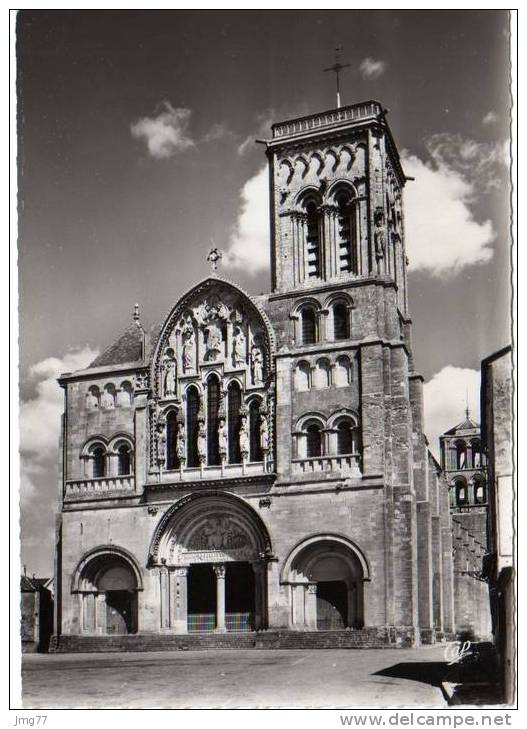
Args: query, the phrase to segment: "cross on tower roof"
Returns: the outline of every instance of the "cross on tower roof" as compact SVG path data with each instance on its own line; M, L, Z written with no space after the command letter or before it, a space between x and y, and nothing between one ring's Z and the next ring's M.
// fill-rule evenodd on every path
M324 72L334 71L336 75L336 82L337 104L337 108L341 108L340 89L340 74L341 70L347 67L350 67L351 64L347 63L343 64L340 63L340 53L343 47L339 45L335 49L335 64L331 67L324 69Z

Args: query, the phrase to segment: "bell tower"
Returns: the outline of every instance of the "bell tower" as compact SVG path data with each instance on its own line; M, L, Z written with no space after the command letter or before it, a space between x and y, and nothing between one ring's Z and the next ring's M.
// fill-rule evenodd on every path
M369 101L272 125L272 139L266 144L270 166L271 214L271 259L273 292L279 293L312 289L325 284L355 285L380 276L390 279L396 284L398 309L407 314L406 277L402 192L406 180L395 144L386 119L386 111L379 102Z

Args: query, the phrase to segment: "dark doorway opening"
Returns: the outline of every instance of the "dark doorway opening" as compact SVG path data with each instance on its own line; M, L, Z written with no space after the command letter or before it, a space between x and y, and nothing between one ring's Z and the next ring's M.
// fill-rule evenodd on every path
M348 608L348 591L345 581L323 581L317 583L317 629L322 630L336 630L343 629L347 626Z
M107 629L107 634L125 634L134 632L134 612L133 608L134 594L126 590L111 590L105 592L106 598L106 607Z
M216 577L211 564L199 564L190 566L188 574L188 630L191 632L202 632L216 629Z
M254 629L255 595L255 589L254 572L250 563L244 562L233 562L226 565L226 594L225 598L226 618L226 627L228 631L235 632L241 631L246 632Z

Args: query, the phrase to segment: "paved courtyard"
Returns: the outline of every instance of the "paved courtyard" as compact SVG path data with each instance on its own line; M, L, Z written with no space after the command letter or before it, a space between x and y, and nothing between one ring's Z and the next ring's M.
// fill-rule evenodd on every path
M416 649L386 650L283 650L80 654L23 656L22 675L24 708L162 708L349 707L445 707L446 703L439 682L444 673L443 646Z

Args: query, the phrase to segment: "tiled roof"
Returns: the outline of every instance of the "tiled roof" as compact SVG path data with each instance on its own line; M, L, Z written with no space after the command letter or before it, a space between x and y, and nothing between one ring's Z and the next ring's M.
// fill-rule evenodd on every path
M137 323L133 322L117 340L88 366L92 368L116 364L142 362L143 358L143 351L144 331Z
M467 417L463 422L457 425L444 433L444 435L455 435L458 431L475 430L479 430L480 425L471 419L472 418Z
M30 578L25 575L21 576L20 588L22 592L33 592L38 591L43 588L45 588L46 584L50 582L50 578L35 578L37 577Z

